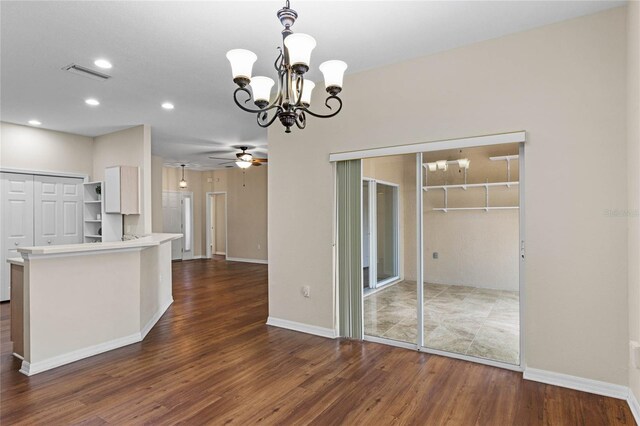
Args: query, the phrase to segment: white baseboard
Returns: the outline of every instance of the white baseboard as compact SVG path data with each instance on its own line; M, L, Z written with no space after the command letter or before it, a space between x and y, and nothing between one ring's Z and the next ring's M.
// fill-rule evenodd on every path
M620 385L574 376L538 369L526 368L523 374L524 379L562 387L591 393L604 396L627 400L630 394L628 386Z
M142 341L153 327L166 311L173 302L173 298L164 303L145 325L143 329L139 332L123 337L63 354L34 363L30 363L24 359L22 362L20 372L28 376L36 374L67 364L102 353L135 343Z
M140 333L141 335L141 340L143 340L149 332L166 311L173 302L173 297L172 299L165 301L142 329Z
M640 406L633 392L629 389L627 400L627 402L632 413L637 424L640 424Z
M319 336L333 339L337 337L335 330L328 328L321 327L297 322L276 318L269 316L266 323L268 325L287 329L291 330Z
M229 261L242 262L251 263L264 264L268 264L268 260L256 259L241 258L231 257L227 257L226 260Z
M29 376L55 368L67 364L86 358L105 352L121 347L129 345L141 341L139 332L130 335L70 352L47 359L34 363L23 360L20 372Z

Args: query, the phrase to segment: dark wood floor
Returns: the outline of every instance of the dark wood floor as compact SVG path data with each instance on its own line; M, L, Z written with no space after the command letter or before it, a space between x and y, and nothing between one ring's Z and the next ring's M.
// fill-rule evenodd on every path
M174 264L174 303L143 342L30 377L18 374L19 362L12 358L9 340L9 304L1 304L1 361L0 424L174 424L260 424L372 425L392 423L426 425L582 425L635 424L626 402L522 380L520 373L377 344L326 339L267 326L267 266L232 262L199 260Z

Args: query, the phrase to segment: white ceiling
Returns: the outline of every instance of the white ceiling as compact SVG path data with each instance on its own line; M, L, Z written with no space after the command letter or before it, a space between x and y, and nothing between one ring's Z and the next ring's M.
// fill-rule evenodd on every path
M240 111L232 101L233 82L225 52L240 47L250 49L259 56L253 74L275 75L272 67L281 39L281 26L274 13L285 4L281 1L160 2L153 1L131 2L88 1L84 2L1 2L1 101L0 120L22 124L33 118L40 120L43 128L94 136L142 123L152 125L153 154L160 155L169 163L186 162L203 169L219 168L219 163L207 158L207 154L221 146L248 144L266 148L266 130L258 127L253 115ZM311 80L322 81L316 65L327 59L342 59L349 64L348 74L580 16L623 5L625 1L335 1L293 1L291 6L300 14L293 31L311 33L319 43L312 56ZM64 72L61 68L71 63L92 67L96 58L105 58L113 62L110 81L100 82ZM83 102L88 96L100 99L101 106L89 107ZM174 102L175 109L168 112L159 106L164 101Z

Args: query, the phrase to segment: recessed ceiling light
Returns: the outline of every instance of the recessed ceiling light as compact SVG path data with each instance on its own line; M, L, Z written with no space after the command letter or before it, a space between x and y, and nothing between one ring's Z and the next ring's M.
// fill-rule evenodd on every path
M108 61L104 59L98 59L93 63L97 66L104 69L110 69L112 68L112 64Z
M96 106L100 105L100 102L98 100L91 98L85 100L85 103L92 106Z
M174 109L174 105L172 103L168 102L164 102L161 106L165 109L170 110Z
M40 126L42 123L40 121L33 119L28 121L28 124L35 126Z

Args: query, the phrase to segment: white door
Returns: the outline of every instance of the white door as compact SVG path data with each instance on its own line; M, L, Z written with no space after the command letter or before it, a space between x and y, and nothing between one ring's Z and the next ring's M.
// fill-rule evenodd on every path
M34 246L33 219L33 175L2 173L1 182L1 189L0 228L2 232L0 239L2 243L2 255L0 268L1 274L0 300L4 301L10 299L10 268L6 262L7 258L20 257L17 247Z
M34 242L35 246L48 245L82 243L82 179L41 176L34 176Z

